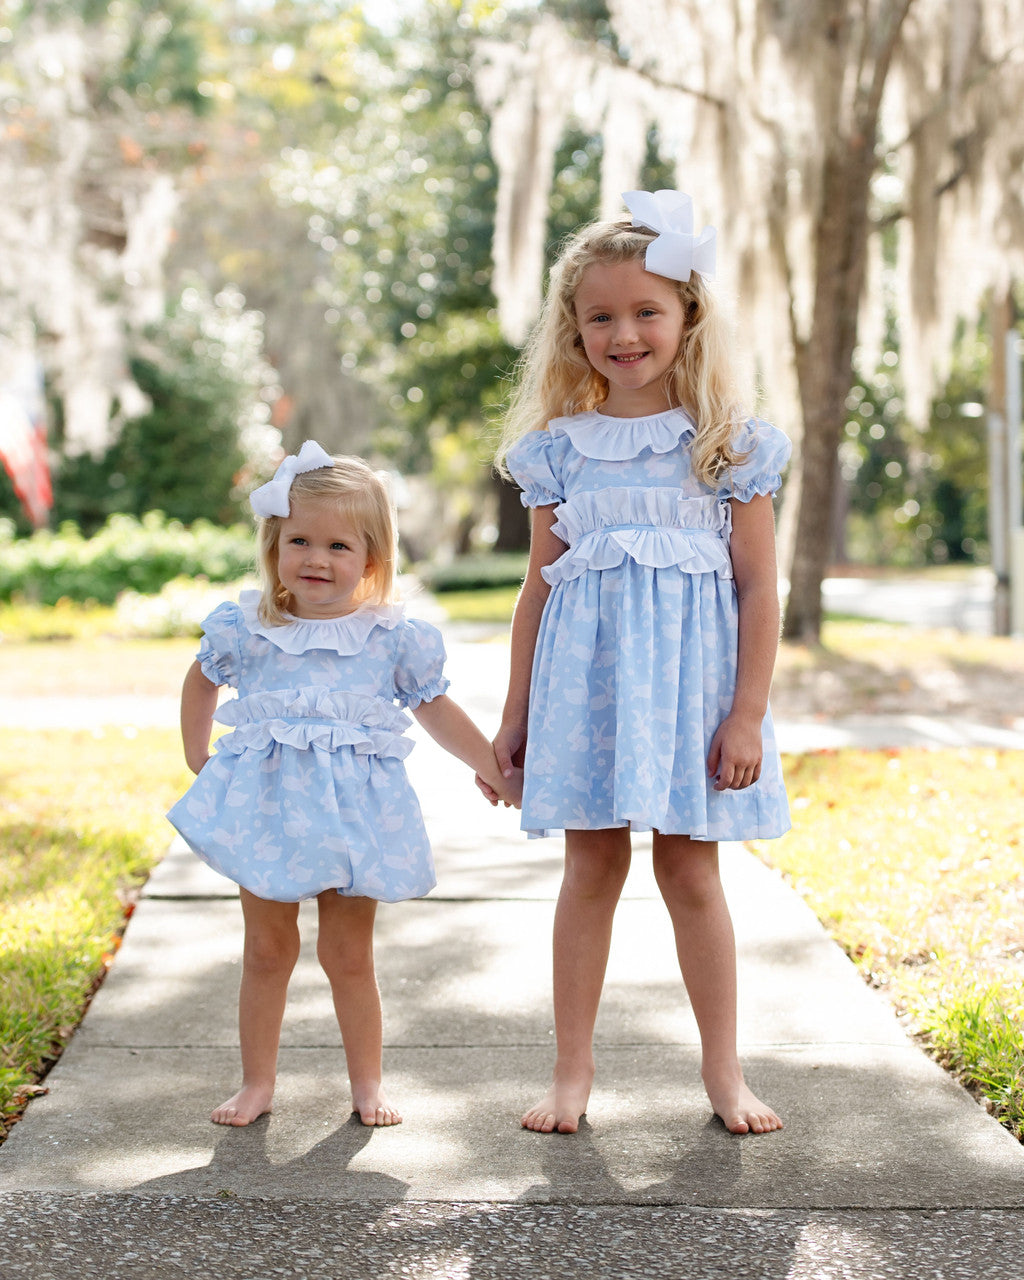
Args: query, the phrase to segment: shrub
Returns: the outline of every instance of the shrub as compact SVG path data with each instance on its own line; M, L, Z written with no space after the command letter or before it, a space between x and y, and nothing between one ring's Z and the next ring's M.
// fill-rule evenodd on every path
M112 605L123 590L155 595L174 577L203 577L213 582L234 581L253 567L253 543L251 531L243 525L222 528L201 520L188 527L153 511L139 519L126 515L113 515L93 537L86 539L75 524L66 523L56 532L41 529L28 538L14 539L10 524L0 524L0 600L8 601L17 595L48 606L62 599Z
M511 552L482 554L462 557L448 564L437 566L417 566L417 575L427 588L437 593L503 586L517 586L522 583L528 565L528 554Z

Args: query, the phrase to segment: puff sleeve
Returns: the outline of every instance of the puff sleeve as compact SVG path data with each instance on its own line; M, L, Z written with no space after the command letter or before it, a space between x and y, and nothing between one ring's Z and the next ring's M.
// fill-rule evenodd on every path
M542 429L529 432L518 440L506 455L506 464L516 482L523 490L521 500L524 506L535 507L561 503L565 496L562 482L558 475L553 437L548 430Z
M241 668L240 631L241 613L237 605L226 601L212 611L202 622L203 634L197 656L204 676L215 685L237 687Z
M428 702L445 693L450 683L442 673L446 655L440 630L422 619L405 619L398 640L394 676L397 700L404 708L415 709L423 702Z
M746 457L726 475L717 492L718 498L734 498L747 503L755 496L774 494L781 487L782 479L781 474L791 455L792 443L781 430L761 419L750 419L744 426L734 443L735 449Z

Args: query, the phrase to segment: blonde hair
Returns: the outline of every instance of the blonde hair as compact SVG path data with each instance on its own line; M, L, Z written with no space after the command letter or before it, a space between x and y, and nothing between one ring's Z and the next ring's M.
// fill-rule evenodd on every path
M516 378L496 457L497 468L507 477L505 458L512 445L530 430L545 429L551 419L597 408L608 396L608 380L593 369L585 354L573 303L584 271L592 264L616 265L642 258L656 233L622 222L594 222L574 234L566 243L551 273L548 290L537 322L516 365ZM711 485L745 456L734 449L732 442L746 415L742 412L734 376L726 325L717 302L702 277L695 271L687 282L666 281L678 288L684 316L684 331L675 361L666 375L665 388L671 404L686 409L694 418L697 426L692 455L693 474L701 481Z
M354 598L356 604L387 604L393 602L397 551L397 536L391 499L382 477L360 458L342 456L333 458L333 465L301 473L293 479L289 493L290 501L300 500L334 506L342 517L350 520L366 540L368 573L357 588ZM278 576L278 550L282 516L257 517L257 557L262 589L258 615L265 625L282 625L288 621L289 594Z

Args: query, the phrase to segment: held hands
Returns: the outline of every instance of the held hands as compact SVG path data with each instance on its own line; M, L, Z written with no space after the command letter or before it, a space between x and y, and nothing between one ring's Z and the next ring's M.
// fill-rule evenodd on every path
M712 740L707 763L709 776L716 778L714 789L720 791L731 789L739 790L750 786L760 778L763 749L760 719L731 714L720 725Z
M521 807L523 780L523 758L525 750L526 732L523 727L507 727L503 725L492 742L499 775L505 781L499 792L477 773L475 780L477 786L487 800L494 806L500 801L517 808Z
M500 801L507 807L521 808L523 785L523 768L514 767L509 776L502 776L502 786L499 792L491 788L478 774L476 778L477 785L494 806Z

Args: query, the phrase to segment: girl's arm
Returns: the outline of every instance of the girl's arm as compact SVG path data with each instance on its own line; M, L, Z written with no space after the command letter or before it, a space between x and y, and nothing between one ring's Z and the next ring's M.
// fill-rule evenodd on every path
M521 770L506 776L499 770L492 746L466 712L447 695L441 695L428 702L424 702L411 711L415 718L441 747L471 767L500 800L517 806L521 800L522 785Z
M757 495L749 503L732 499L732 534L730 544L738 606L738 658L736 686L732 708L714 735L708 757L709 774L716 777L715 790L742 789L757 781L761 773L762 744L761 727L766 711L778 644L780 621L773 507L770 496Z
M535 508L532 514L530 557L524 584L517 600L512 622L509 683L500 728L494 740L494 751L501 771L507 778L515 765L521 765L526 739L530 684L534 654L541 616L551 588L541 575L541 569L552 563L566 551L566 545L551 531L556 519L554 504Z
M195 661L187 672L183 685L181 699L181 731L186 763L193 772L198 774L209 758L209 747L212 731L213 717L218 701L218 686L209 681L203 673L199 662Z

